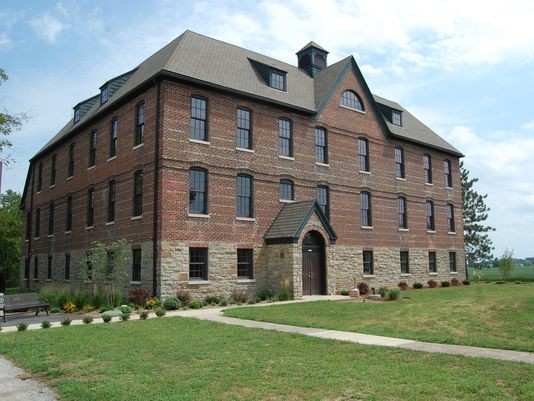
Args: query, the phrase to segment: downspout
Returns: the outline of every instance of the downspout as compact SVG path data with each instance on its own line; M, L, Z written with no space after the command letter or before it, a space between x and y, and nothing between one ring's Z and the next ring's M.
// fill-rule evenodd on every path
M32 178L31 183L30 189L31 193L30 198L30 225L29 229L30 233L28 240L27 258L29 266L28 273L26 279L26 287L28 288L30 287L30 283L32 252L31 253L32 247L32 242L33 220L34 216L33 215L34 188L35 177L34 170L34 164L32 161L30 164L30 173ZM26 269L26 259L24 262L24 269ZM26 218L28 214L26 211Z
M153 256L152 254L153 262L153 278L152 276L153 284L152 293L154 297L157 295L157 284L158 238L158 213L159 191L159 169L160 147L159 143L160 141L160 81L155 79L156 85L156 118L155 141L154 168L154 183L153 212Z

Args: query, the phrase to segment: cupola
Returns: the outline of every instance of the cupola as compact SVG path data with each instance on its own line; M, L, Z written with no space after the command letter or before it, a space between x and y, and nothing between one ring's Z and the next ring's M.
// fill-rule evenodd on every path
M312 41L309 43L296 53L298 60L298 67L306 72L313 78L318 74L320 70L327 67L327 57L328 51L327 51L317 44Z

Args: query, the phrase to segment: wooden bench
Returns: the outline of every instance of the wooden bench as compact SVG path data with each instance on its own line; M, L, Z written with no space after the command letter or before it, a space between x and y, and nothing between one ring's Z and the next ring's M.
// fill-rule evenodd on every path
M3 321L6 322L6 313L9 312L24 311L30 309L36 308L36 317L41 310L45 311L48 316L49 314L49 303L39 301L37 293L22 293L20 294L4 295L0 295L0 309L3 314Z

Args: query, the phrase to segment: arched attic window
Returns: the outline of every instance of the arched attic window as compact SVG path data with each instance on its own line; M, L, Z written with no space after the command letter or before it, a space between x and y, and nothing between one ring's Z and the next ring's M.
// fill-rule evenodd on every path
M343 92L342 97L341 95L340 105L346 107L350 108L355 110L364 111L363 105L358 95L354 92L350 90L346 90L348 91Z

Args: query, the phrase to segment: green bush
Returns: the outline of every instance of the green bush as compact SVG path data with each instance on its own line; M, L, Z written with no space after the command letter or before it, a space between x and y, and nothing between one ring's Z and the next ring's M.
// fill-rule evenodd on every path
M189 292L185 290L179 290L178 292L177 290L176 296L180 301L182 305L187 305L191 302L192 298L190 292Z
M290 288L289 288L286 286L280 290L276 296L276 298L280 301L294 300L293 299L293 293Z
M106 311L101 314L102 318L106 317L110 317L110 318L114 317L118 317L124 312L120 312L122 311L118 309L116 309L112 310Z
M149 312L146 310L142 310L139 315L141 321L142 320L146 320L148 318Z
M470 285L470 281L468 280L463 280L462 283L464 285Z
M211 295L213 296L207 296L204 300L205 304L208 305L218 305L220 302L222 298L221 296Z
M254 298L250 298L247 303L247 304L252 305L257 303L255 296Z
M523 284L523 282L521 281L514 281L515 284Z
M156 316L158 317L162 317L166 315L166 313L165 309L161 308L158 308L155 312Z
M66 318L62 320L61 320L60 324L62 325L60 326L70 326L70 325L72 321L70 318Z
M450 282L448 281L442 281L441 283L441 287L448 287L450 286Z
M57 313L61 312L61 308L57 306L53 306L55 307L50 307L49 312L52 313Z
M120 318L122 321L126 321L130 319L131 315L130 313L121 313Z
M170 298L165 299L163 303L163 306L165 310L178 310L181 306L182 305L180 300L178 298L174 297L170 297Z
M390 291L389 289L387 296L389 300L396 300L398 299L400 295L400 291L395 289L391 289Z
M434 280L432 279L427 282L427 283L430 289L431 288L436 288L437 286L437 282Z
M93 322L93 318L90 316L85 316L83 319L83 323L85 324L89 324Z
M417 283L419 282L413 284L413 286L414 289L421 289L423 288L423 284L421 283Z
M131 314L133 312L133 308L131 306L127 305L122 305L117 309L122 313Z
M340 292L339 290L339 295L346 296L350 295L349 294L349 290L341 290Z
M17 329L18 332L22 332L26 331L28 327L28 323L24 322L22 322L16 325Z
M103 314L102 317L104 323L110 323L112 319L112 316L106 315Z
M198 300L191 300L188 305L189 308L192 309L201 309L203 307L202 302L201 302Z
M261 301L265 301L271 298L275 295L274 291L273 291L269 289L263 289L261 290L256 292L256 297Z
M41 326L43 329L47 329L51 327L51 323L49 321L45 320L43 322L42 320Z
M385 298L387 295L389 291L390 290L386 287L380 287L378 290L379 295L383 298Z
M248 297L247 293L243 291L233 290L232 294L231 295L231 299L233 299L235 303L242 304L240 303L245 303L248 301Z
M219 303L219 306L223 307L228 305L228 301L226 297L222 297Z

